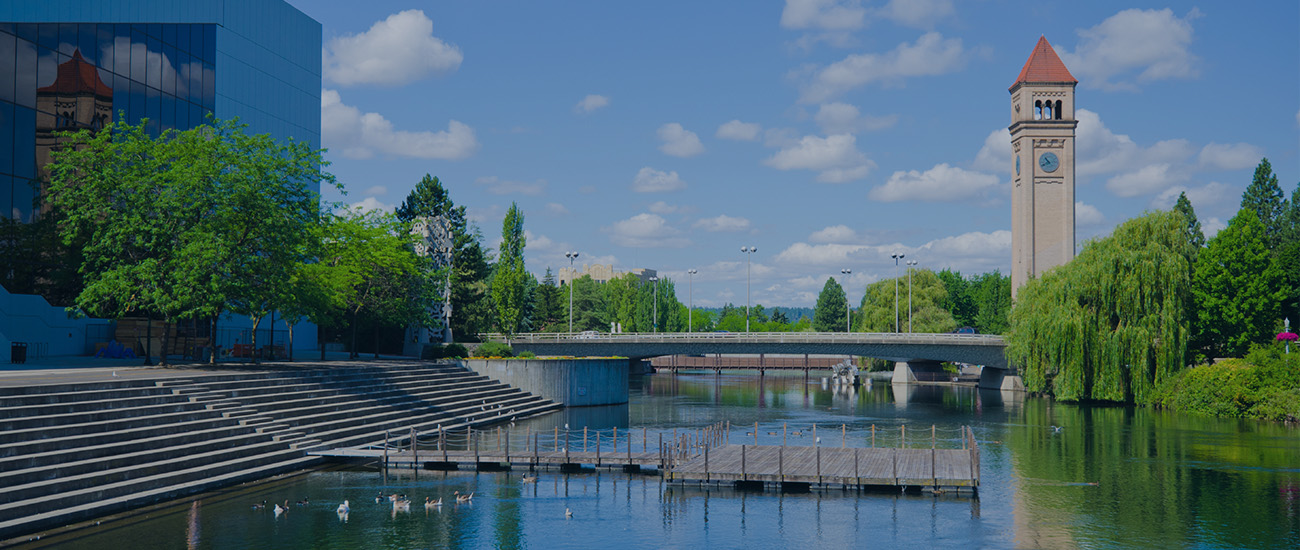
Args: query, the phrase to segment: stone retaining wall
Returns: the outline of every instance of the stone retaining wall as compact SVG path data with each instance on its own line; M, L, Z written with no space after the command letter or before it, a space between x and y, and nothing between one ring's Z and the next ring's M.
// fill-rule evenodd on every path
M569 407L624 404L628 402L629 360L625 359L511 359L466 359L461 361L463 365L475 372Z

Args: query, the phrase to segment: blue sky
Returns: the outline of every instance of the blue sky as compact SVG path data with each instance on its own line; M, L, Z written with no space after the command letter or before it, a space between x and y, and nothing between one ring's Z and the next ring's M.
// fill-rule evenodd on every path
M848 289L855 303L867 283L893 276L895 252L935 270L949 267L970 274L1010 267L1010 87L1041 34L1046 36L1078 80L1076 223L1080 240L1109 233L1117 223L1150 209L1167 208L1186 190L1209 234L1230 220L1261 156L1269 157L1288 197L1300 180L1300 49L1296 44L1300 7L1296 2L1127 3L1085 2L787 0L783 2L452 2L288 0L323 25L322 143L349 195L324 197L370 208L397 206L425 172L439 177L495 246L506 209L515 200L526 214L528 270L538 274L567 265L564 251L579 251L579 263L612 263L619 269L649 267L676 280L680 301L687 302L687 269L695 268L693 300L698 307L745 302L745 246L752 246L753 301L770 306L811 306L827 277L852 268Z

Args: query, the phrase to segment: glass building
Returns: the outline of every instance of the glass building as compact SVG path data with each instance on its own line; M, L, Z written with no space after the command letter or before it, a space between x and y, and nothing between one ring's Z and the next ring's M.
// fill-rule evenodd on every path
M51 147L57 144L56 131L101 127L122 116L132 125L148 118L148 130L155 135L167 129L184 130L203 124L209 112L222 119L239 118L253 134L267 133L279 139L290 138L320 148L321 24L281 0L42 0L0 2L0 219L9 228L37 220L42 210L40 194ZM0 317L5 317L5 303L0 300ZM6 326L0 322L0 340Z

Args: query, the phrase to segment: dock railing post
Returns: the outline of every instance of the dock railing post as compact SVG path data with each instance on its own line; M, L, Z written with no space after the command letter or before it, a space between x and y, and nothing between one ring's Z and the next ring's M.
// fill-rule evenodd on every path
M583 432L583 443L584 447L583 451L584 453L588 451L588 427L584 425Z
M755 420L754 429L755 445L758 446L759 442L758 444L759 423Z
M841 426L842 430L842 448L847 448L847 439L846 424L842 424Z
M664 454L663 439L663 433L659 433L659 467L662 473L666 473L666 467Z
M613 445L614 447L613 452L617 455L618 449L618 429L616 425L613 429Z
M505 433L505 461L508 465L511 462L510 457L510 432L507 430Z
M730 426L730 422L728 419L726 422L726 444L730 445L729 444L729 437L731 429Z
M596 465L598 469L601 465L601 444L600 433L598 430L596 433Z
M643 452L648 452L647 428L643 426Z
M820 446L815 443L816 463L816 470L817 480L820 485L822 480L821 478L820 457Z
M778 448L778 467L779 481L784 482L783 456L784 447Z
M710 480L709 475L709 448L707 445L704 449L704 455L705 477L705 481L707 484Z
M534 455L533 460L535 466L540 465L538 443L539 433L535 433L533 436L533 451Z
M474 448L475 466L476 470L480 461L479 454L479 439L474 437L472 427L468 427L467 437L473 442Z
M384 474L385 478L387 477L388 463L389 462L388 455L388 451L390 435L388 430L385 430L385 434L383 446L383 460Z
M569 449L570 445L569 440L569 431L566 429L565 436L564 450L565 456L565 464L571 463L569 459Z
M445 431L439 426L439 445L441 448L443 455L443 462L446 463L448 462L448 458L447 447L445 439Z
M742 481L747 481L746 458L746 446L742 443L742 459L741 463L742 475Z
M415 476L418 477L419 466L418 455L418 448L417 441L418 433L414 427L410 427L411 437L412 462L415 472Z
M871 426L871 447L875 449L876 427L873 423Z

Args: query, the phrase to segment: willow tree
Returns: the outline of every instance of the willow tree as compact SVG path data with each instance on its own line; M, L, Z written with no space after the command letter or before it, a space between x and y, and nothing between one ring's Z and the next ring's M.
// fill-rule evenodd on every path
M1185 234L1186 218L1177 211L1152 212L1119 225L1110 236L1088 243L1073 261L1029 281L1019 292L1007 338L1007 358L1017 366L1028 390L1053 393L1058 399L1150 402L1157 384L1182 367L1188 343L1187 306L1191 290L1190 263L1193 252Z
M895 294L895 279L887 279L867 285L860 307L861 314L855 316L855 331L870 332L893 332L895 327L895 307L897 303L898 331L907 333L909 325L909 281L906 274L897 279L897 302ZM914 333L945 333L953 331L957 326L952 314L945 306L948 300L948 292L942 280L932 270L917 269L912 272L911 285L911 328Z

